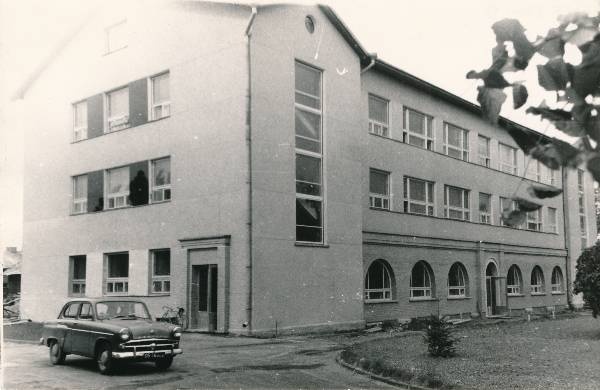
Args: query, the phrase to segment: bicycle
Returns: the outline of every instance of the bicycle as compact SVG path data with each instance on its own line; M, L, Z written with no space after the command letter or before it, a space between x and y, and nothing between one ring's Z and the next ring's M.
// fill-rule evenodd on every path
M166 322L178 325L184 329L187 328L187 318L185 315L185 309L182 307L178 307L175 309L169 306L163 306L163 313L161 317L156 319L159 321Z

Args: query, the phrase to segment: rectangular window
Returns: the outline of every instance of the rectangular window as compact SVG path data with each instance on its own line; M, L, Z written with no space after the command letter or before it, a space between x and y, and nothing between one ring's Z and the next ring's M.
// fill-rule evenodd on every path
M151 78L151 116L153 120L155 120L170 116L170 98L169 71Z
M125 87L106 93L107 107L107 123L106 132L110 132L119 130L130 127L129 118L129 87Z
M517 210L517 202L509 198L501 197L500 198L500 204L501 210L502 212L509 211ZM503 219L501 217L501 222L502 226L509 226L509 225L505 223Z
M88 180L87 175L81 175L73 177L72 214L78 214L87 212L88 190Z
M478 137L478 161L480 165L487 167L491 167L490 150L490 138L480 135Z
M160 159L151 161L152 179L151 198L154 203L170 200L171 198L171 180L170 157Z
M369 199L370 207L389 210L390 208L389 174L390 173L374 169L370 169L370 175L369 186L370 190Z
M370 133L386 137L389 137L389 102L386 100L369 94L369 98L368 103L369 107L369 131Z
M152 262L151 267L152 272L151 277L151 292L157 294L165 294L170 292L170 252L169 248L164 250L155 250L151 251L151 258Z
M533 160L535 159L531 158L527 166L526 175L525 175L528 179L536 181L541 181L541 166L542 164L537 160Z
M434 121L432 117L411 109L405 107L404 112L404 123L403 142L406 143L430 150L434 150L434 142L432 121Z
M324 201L322 184L322 108L321 71L296 61L295 66L295 140L296 162L296 241L300 242L323 243L324 239L322 210Z
M434 183L427 181L408 177L404 177L404 212L434 216Z
M547 221L548 227L548 231L554 233L558 233L557 226L557 212L556 208L554 208L548 207L547 212L547 217L548 215Z
M82 101L73 105L73 141L78 141L82 140L87 139L88 120L87 113L87 101Z
M446 185L444 193L444 217L451 219L463 220L470 221L470 210L469 199L470 191L462 188Z
M444 123L443 152L449 156L466 161L469 161L469 154L468 131L448 123Z
M127 26L126 19L110 26L105 29L106 37L106 52L110 53L121 49L127 47Z
M546 184L553 185L553 186L557 184L557 170L555 170L551 169L540 163L540 170L541 182L542 182Z
M81 255L79 256L71 256L69 259L70 263L69 268L70 268L69 281L69 291L70 295L75 296L85 296L86 278L86 255Z
M108 295L126 295L128 291L129 258L128 253L116 253L114 254L109 254L105 255L105 293Z
M517 150L510 146L500 143L499 144L499 169L504 172L512 174L518 174L517 167Z
M122 167L120 168L111 169L106 171L106 186L105 191L106 205L108 209L111 209L129 206L129 194L130 174L129 167Z
M536 210L531 212L527 212L526 223L527 229L529 230L540 231L542 230L542 213L541 215L542 209Z
M480 223L488 224L492 224L492 218L491 199L491 195L484 193L479 193L479 203Z

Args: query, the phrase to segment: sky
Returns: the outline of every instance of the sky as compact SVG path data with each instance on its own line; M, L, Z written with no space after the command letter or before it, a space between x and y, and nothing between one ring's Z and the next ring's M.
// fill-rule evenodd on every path
M504 0L500 1L468 0L439 1L427 0L321 0L332 7L367 51L377 53L379 58L399 68L475 103L477 81L464 79L469 70L479 70L489 67L491 60L491 48L496 44L490 25L504 18L515 18L521 21L530 39L547 32L550 27L554 26L559 15L577 11L585 11L596 15L600 9L600 0ZM15 90L31 73L52 48L88 11L98 4L98 0L0 0L0 184L0 247L21 245L23 147L19 119L25 114L23 104L10 99ZM518 122L550 135L557 135L537 118L524 114L524 110L513 112L507 102L501 114ZM517 76L531 85L536 82L535 67L530 65L531 72ZM549 95L530 89L530 104L536 104ZM264 4L268 1L259 0L247 3ZM533 58L533 66L541 60ZM302 0L295 3L314 3Z

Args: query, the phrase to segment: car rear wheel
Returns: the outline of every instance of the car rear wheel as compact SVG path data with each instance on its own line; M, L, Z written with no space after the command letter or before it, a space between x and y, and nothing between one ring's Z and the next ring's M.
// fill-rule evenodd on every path
M155 361L155 367L159 370L166 370L171 366L173 361L173 357L171 356L166 356L168 357L161 358Z
M114 362L112 356L112 352L110 346L106 343L100 345L97 351L96 358L98 369L102 375L107 375L112 373Z
M51 340L49 346L49 354L50 362L54 365L59 365L64 364L66 357L66 355L63 350L60 344L57 340Z

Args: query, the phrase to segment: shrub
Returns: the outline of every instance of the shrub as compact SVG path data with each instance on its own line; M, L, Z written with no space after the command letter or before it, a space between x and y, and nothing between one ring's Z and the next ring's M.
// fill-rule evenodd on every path
M427 321L427 327L425 337L425 341L428 346L428 351L431 356L438 357L452 357L455 353L455 343L459 340L453 336L450 322L432 315Z
M406 329L409 330L414 331L423 330L427 328L428 320L427 318L411 318L409 322L406 325Z
M576 277L573 285L575 294L582 293L585 304L590 308L595 319L600 312L600 243L596 243L593 247L588 248L583 251L577 261L576 270Z

